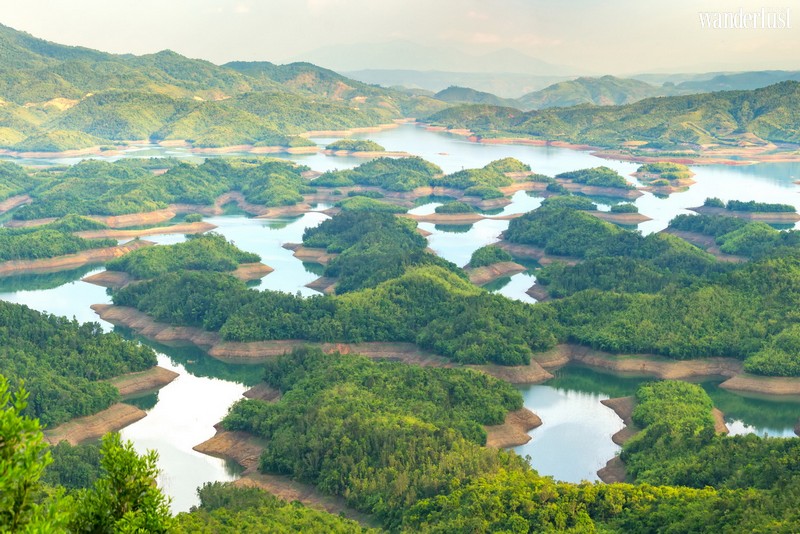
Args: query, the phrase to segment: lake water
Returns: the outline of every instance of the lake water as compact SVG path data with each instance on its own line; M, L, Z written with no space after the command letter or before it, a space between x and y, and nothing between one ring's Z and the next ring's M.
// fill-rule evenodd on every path
M169 348L143 340L159 352L159 364L180 373L179 378L156 394L132 401L148 411L148 417L122 430L123 437L133 440L138 450L158 449L163 473L159 482L173 500L173 511L186 510L198 501L194 489L206 481L234 479L239 471L227 462L194 452L192 447L214 435L214 426L248 387L260 381L260 366L224 364L193 348ZM601 399L632 394L643 378L626 378L570 366L556 372L556 378L544 384L520 387L526 406L542 417L543 425L533 431L531 442L514 450L530 457L533 466L540 472L565 481L596 480L596 471L619 450L609 437L623 426L618 416L600 403ZM429 132L409 124L398 128L358 137L373 139L390 150L408 151L438 164L447 172L482 166L493 160L511 156L530 164L535 172L550 174L606 164L626 176L635 171L637 164L599 159L587 153L558 148L475 144L453 135ZM701 203L706 197L788 203L800 207L799 187L792 182L800 178L799 164L765 164L742 167L695 167L697 184L664 200L648 193L635 201L641 212L654 219L639 226L644 233L662 230L673 216ZM303 264L281 245L301 241L303 231L322 222L327 216L316 211L299 216L264 220L235 215L207 218L220 232L242 249L257 253L275 270L255 285L259 288L311 295L317 293L304 286L318 276L320 266ZM79 281L84 276L100 271L103 267L92 267L49 275L30 275L0 279L0 298L82 321L98 321L90 304L111 302L104 288ZM726 415L732 432L789 436L800 412L800 403L791 399L746 398L724 391L712 382L702 384ZM419 227L430 232L429 245L437 254L463 267L477 248L497 241L509 221L485 220L472 225L451 226L422 223ZM534 302L525 292L536 280L528 271L493 283L490 289L519 300ZM365 160L318 155L284 156L319 171L356 166ZM144 147L125 157L179 157L198 161L202 158L183 149ZM519 191L501 214L520 213L537 208L543 199ZM74 163L78 159L36 159L17 162L34 165ZM179 242L184 236L163 235L146 238L162 244ZM414 208L413 213L431 213L438 204L430 203ZM113 327L101 321L107 331ZM612 201L601 199L605 207Z

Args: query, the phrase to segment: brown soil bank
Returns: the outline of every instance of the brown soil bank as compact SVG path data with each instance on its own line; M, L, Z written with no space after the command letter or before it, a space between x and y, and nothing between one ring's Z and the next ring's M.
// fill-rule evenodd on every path
M82 281L104 287L115 289L120 289L135 280L127 273L118 271L103 271L90 276L84 277ZM229 273L233 276L243 281L247 281L258 280L270 273L275 269L261 263L249 263L240 265L237 269Z
M78 232L74 235L87 239L106 238L125 239L152 235L173 234L197 234L206 232L215 229L216 225L201 221L192 223L184 223L168 226L164 226L132 230L93 230Z
M733 391L751 393L757 393L775 395L800 395L800 378L794 377L769 377L752 375L743 373L732 377L720 384L720 387Z
M3 214L11 210L24 204L30 203L33 199L28 195L18 195L7 198L0 203L0 214Z
M122 397L135 395L155 390L167 385L180 375L176 372L157 366L155 366L150 369L140 372L130 373L107 380L118 389Z
M588 211L585 212L605 221L617 224L633 226L651 220L651 218L645 215L638 213L618 213L595 211Z
M490 265L466 270L470 280L473 284L481 286L499 278L520 273L525 271L526 267L511 261L506 262L500 262Z
M504 250L516 258L529 259L535 260L542 265L547 265L556 262L561 262L570 265L574 265L581 261L577 258L562 256L557 256L549 255L541 248L529 245L519 244L502 240L493 244Z
M374 526L374 520L368 516L350 508L343 498L323 494L312 486L294 481L285 476L262 474L257 471L259 458L266 442L252 435L242 432L231 432L218 429L217 435L193 448L197 451L212 456L234 460L245 468L242 478L236 481L236 485L258 487L288 501L299 501L309 507L335 514L341 514L366 526Z
M545 287L538 283L537 282L526 291L526 294L533 298L538 302L545 302L551 299L549 293Z
M74 419L44 432L46 440L53 445L65 440L74 445L86 441L97 439L109 432L117 431L145 417L147 413L136 407L127 404L117 403L104 410L93 415Z
M317 343L300 340L281 340L254 342L224 342L217 333L204 331L194 327L172 326L157 322L147 315L133 308L101 304L95 304L90 307L103 319L115 325L125 326L146 337L164 344L192 344L208 351L209 355L220 360L236 363L257 364L304 346L316 346L326 352L355 353L374 359L395 360L425 366L454 367L458 365L442 357L423 350L411 343L390 343L376 342L354 343ZM486 373L514 384L537 383L553 377L537 361L533 360L527 365L516 366L484 365L469 365L465 367Z
M669 379L678 380L697 377L718 376L732 377L741 373L742 365L740 361L730 358L709 358L693 360L671 360L660 356L650 355L616 355L573 344L561 344L552 350L534 355L536 359L548 368L558 367L569 362L577 362L597 368L634 374L650 375L663 379Z
M149 241L137 240L113 247L102 248L86 250L78 253L58 257L33 260L14 260L0 263L0 276L6 276L23 273L45 273L73 269L86 265L106 262L140 248L155 244Z
M496 448L508 448L523 445L528 442L531 438L528 433L532 429L539 427L542 423L541 419L534 413L526 408L507 413L504 423L498 425L486 426L487 438L486 446Z
M800 215L795 212L758 212L738 211L730 210L723 208L704 206L687 209L703 215L718 215L739 218L754 221L759 221L769 223L791 223L800 221Z
M325 249L319 248L314 248L306 247L301 244L286 243L282 245L284 249L292 250L294 257L304 262L317 263L325 265L338 255L334 253L328 253Z
M129 284L132 280L131 276L126 273L117 271L104 271L82 278L83 282L89 283L103 287L114 289L119 289Z
M272 267L259 262L251 263L240 264L237 269L230 273L235 277L243 281L251 281L260 279L274 271Z

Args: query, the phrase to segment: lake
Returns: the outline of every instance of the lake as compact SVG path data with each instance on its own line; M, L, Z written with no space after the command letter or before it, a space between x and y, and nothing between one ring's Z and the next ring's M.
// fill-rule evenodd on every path
M161 485L172 498L173 511L184 511L198 502L194 489L206 481L235 479L239 470L227 462L194 452L192 447L214 435L214 426L248 387L260 381L261 367L221 363L192 348L169 348L143 340L159 352L159 364L180 373L180 377L157 393L134 401L149 413L147 417L121 431L124 438L133 440L138 450L155 449L160 453ZM557 371L554 379L544 384L519 387L527 406L541 417L544 425L532 431L533 440L515 451L530 456L532 465L542 473L566 481L596 480L596 471L620 450L609 437L623 426L619 418L599 400L631 394L645 378L615 376L572 365ZM372 139L390 150L405 151L435 162L447 172L482 166L493 160L511 156L530 164L534 171L549 175L604 164L629 177L638 164L598 159L587 152L548 147L475 144L457 136L432 132L407 124L397 128L357 137ZM735 167L722 166L694 167L696 184L686 191L662 199L648 193L635 201L641 212L654 219L638 226L645 234L663 229L671 218L693 206L701 205L706 197L788 203L800 207L799 187L792 182L800 178L800 164L778 163ZM256 287L311 295L317 292L304 286L318 277L321 266L301 263L282 244L301 241L303 231L322 222L328 216L312 211L296 218L253 219L238 215L207 218L224 235L242 249L259 254L275 271L263 278ZM82 277L101 271L103 267L91 267L68 272L0 279L0 299L25 304L33 308L86 321L99 321L89 305L111 302L104 288L79 281ZM800 404L792 399L746 398L719 389L716 382L702 383L724 414L732 431L793 437L792 427L800 414ZM509 221L486 220L470 225L453 227L423 223L419 227L430 232L429 245L436 253L462 267L478 247L495 242ZM528 271L496 282L489 288L509 297L532 303L536 302L525 293L536 280ZM356 166L364 159L314 155L282 155L319 171ZM123 157L179 157L198 161L203 158L180 148L143 147ZM502 214L519 213L537 208L543 199L518 191ZM19 163L40 165L74 163L78 159L17 159ZM163 235L146 238L164 244L179 242L184 236ZM430 213L439 204L431 202L414 208L413 213ZM598 199L605 210L613 199ZM106 331L112 326L100 321ZM317 139L323 146L329 139Z

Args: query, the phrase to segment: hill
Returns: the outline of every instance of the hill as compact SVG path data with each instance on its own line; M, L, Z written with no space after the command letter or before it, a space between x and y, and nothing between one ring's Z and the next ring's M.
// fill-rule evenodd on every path
M665 95L665 89L638 80L618 78L613 76L604 76L599 78L582 77L574 80L560 82L549 86L544 89L527 94L517 99L518 107L525 109L540 109L556 107L567 107L582 104L609 105L619 105L632 103L649 97ZM488 101L483 103L492 104Z
M491 93L479 91L465 87L451 86L433 95L440 100L451 103L460 103L483 104L498 106L508 106L513 107L518 105L517 100L501 98Z
M60 151L134 140L186 140L197 146L215 147L245 144L288 146L307 144L287 136L310 130L344 129L376 125L406 116L423 116L444 108L446 104L433 98L368 85L308 63L277 65L267 62L234 62L221 66L202 60L188 58L168 50L142 56L111 54L85 48L60 45L0 25L0 52L4 58L0 70L0 147L16 151Z
M621 106L581 106L525 112L516 109L487 106L458 106L437 113L426 119L431 123L452 128L466 128L483 137L523 137L579 143L618 149L631 141L647 149L669 150L686 149L695 150L716 145L740 148L769 148L769 143L800 143L800 112L796 104L800 95L800 83L787 81L764 88L748 91L734 91L695 95L652 98Z

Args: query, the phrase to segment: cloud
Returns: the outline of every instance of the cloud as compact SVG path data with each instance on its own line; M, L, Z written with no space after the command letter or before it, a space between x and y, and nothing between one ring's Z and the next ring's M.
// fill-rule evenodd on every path
M472 34L469 38L469 42L482 45L489 44L495 44L501 42L502 38L498 35L491 33L477 32Z
M250 13L251 9L250 5L245 3L239 2L234 7L234 13L239 14L246 14Z

